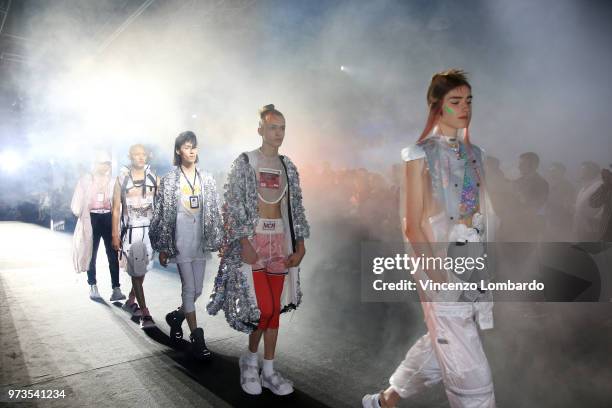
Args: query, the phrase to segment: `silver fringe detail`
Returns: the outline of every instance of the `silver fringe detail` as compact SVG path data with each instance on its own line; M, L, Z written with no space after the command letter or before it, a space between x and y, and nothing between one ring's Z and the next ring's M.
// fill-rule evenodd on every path
M241 270L242 263L240 239L246 237L250 238L254 236L256 226L259 219L258 208L257 184L255 171L245 158L245 155L240 155L232 164L225 188L223 211L224 233L223 242L219 254L221 261L207 308L208 314L215 315L222 309L231 328L242 332L249 333L256 329L259 322L260 312L256 300L250 294L250 288L247 278ZM297 168L285 155L281 157L286 166L292 221L296 240L309 238L310 231L302 201L302 195ZM302 295L298 277L297 290L297 304L287 305L281 312L297 308L301 302Z

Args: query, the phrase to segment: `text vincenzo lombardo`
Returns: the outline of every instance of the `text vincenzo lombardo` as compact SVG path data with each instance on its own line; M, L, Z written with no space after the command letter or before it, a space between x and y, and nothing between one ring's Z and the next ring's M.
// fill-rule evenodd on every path
M435 282L431 280L419 280L418 285L422 290L431 291L459 291L480 290L503 291L540 291L544 290L544 284L535 280L528 282L513 282L509 280L505 282L489 282L482 280L479 282ZM394 282L385 282L382 280L378 279L373 282L373 289L377 291L413 291L417 289L417 282L406 279Z
M399 270L408 271L414 275L418 269L431 270L429 269L450 270L459 275L467 271L482 270L486 267L486 254L480 257L426 257L422 255L418 257L412 257L406 254L397 254L392 257L374 257L372 264L372 272L378 275L390 270ZM513 282L509 280L505 282L491 282L483 280L479 282L436 282L432 280L418 280L418 284L422 290L431 291L489 290L496 291L544 291L544 284L535 280L528 282ZM373 290L382 291L388 290L397 291L407 290L412 291L417 289L417 282L406 279L393 282L386 282L381 279L373 280Z

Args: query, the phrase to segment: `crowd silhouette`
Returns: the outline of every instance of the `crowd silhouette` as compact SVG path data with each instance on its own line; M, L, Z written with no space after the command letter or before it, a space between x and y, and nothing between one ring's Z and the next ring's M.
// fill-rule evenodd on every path
M554 162L542 167L537 153L525 152L517 158L519 177L513 178L506 175L499 159L493 156L486 157L486 186L496 217L496 241L503 242L591 242L612 240L612 228L610 224L612 209L612 177L610 171L591 161L582 162L576 175L569 175L564 163ZM360 239L379 241L402 241L401 214L403 167L401 163L392 164L384 173L364 168L336 168L328 161L316 166L310 163L300 164L304 198L310 215L324 225L333 224L335 229L344 227L359 230ZM27 191L17 183L14 190L0 199L0 220L19 220L48 226L51 219L64 221L68 231L74 224L69 208L70 197L77 179L85 170L84 166L65 163L51 166L38 183L30 184L31 190ZM215 178L222 192L226 172L215 172Z

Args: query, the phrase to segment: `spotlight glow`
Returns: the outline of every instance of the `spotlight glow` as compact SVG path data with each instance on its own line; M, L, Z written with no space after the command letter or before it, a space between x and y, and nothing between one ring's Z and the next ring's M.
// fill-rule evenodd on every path
M3 171L7 173L13 173L17 171L22 166L23 162L22 158L15 151L11 150L6 150L0 153L0 165Z

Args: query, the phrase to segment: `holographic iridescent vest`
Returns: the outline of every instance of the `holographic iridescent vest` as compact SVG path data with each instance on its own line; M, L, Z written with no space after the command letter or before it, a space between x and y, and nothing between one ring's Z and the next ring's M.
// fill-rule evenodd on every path
M467 145L457 139L457 147L453 148L443 137L431 137L418 144L425 152L432 185L433 198L444 208L447 224L454 224L462 220L472 217L476 212L480 211L480 189L483 178L483 160L481 151L476 145Z

